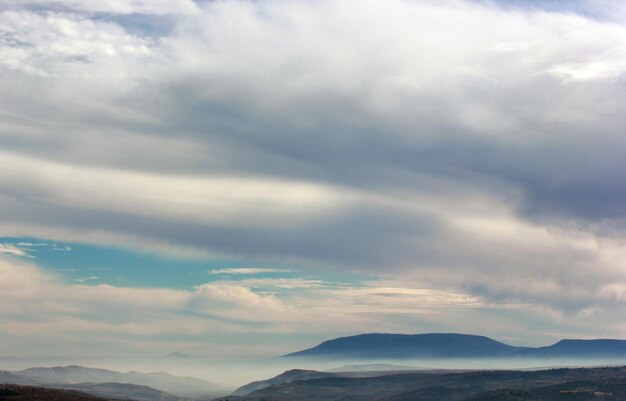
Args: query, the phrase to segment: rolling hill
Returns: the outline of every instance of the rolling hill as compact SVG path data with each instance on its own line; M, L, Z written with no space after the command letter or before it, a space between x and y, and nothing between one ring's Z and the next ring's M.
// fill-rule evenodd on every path
M20 384L69 389L76 389L89 394L114 398L122 398L148 400L165 400L172 401L178 398L208 399L227 392L219 385L196 378L175 376L164 372L152 373L144 373L133 371L123 373L104 369L90 368L74 365L59 367L40 367L30 368L19 371L0 371L0 383L11 384Z
M326 341L312 348L288 354L283 357L308 357L354 359L393 359L466 358L559 358L626 358L626 340L562 340L550 346L534 348L513 346L482 336L464 334L448 333L413 334L387 334L373 333L339 338Z
M519 356L537 358L603 358L626 357L626 341L622 340L610 340L606 339L588 340L579 340L565 339L546 347L532 348L521 350L515 354Z
M408 372L367 377L345 377L333 375L315 378L311 371L306 374L311 378L298 378L298 375L292 376L294 380L282 382L276 377L273 384L246 394L232 395L217 399L221 401L260 401L264 400L281 401L468 401L554 401L580 401L587 400L622 401L626 399L626 367L601 368L552 369L533 371L504 370L500 371L456 371Z

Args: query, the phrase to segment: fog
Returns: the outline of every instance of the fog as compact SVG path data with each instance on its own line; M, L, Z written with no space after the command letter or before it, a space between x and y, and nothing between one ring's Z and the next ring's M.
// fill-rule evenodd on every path
M226 392L253 381L268 379L290 369L331 370L350 365L387 364L423 369L477 370L492 369L522 369L529 370L562 367L588 367L626 365L626 358L584 359L533 359L511 358L477 359L386 359L364 360L326 358L322 359L304 358L238 359L221 360L217 359L189 357L191 358L86 358L58 358L44 359L22 358L0 358L0 370L19 370L31 367L47 367L77 365L86 367L107 369L125 372L133 370L143 372L165 372L180 376L190 376L206 380L223 386Z

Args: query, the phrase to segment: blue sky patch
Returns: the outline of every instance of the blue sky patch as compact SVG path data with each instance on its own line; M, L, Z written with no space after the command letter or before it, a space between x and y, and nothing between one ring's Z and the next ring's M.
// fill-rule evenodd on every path
M28 260L49 272L70 283L78 283L88 285L106 284L124 287L153 287L189 289L208 282L221 281L237 281L252 278L271 278L319 280L327 284L353 283L364 280L362 276L356 278L344 273L337 274L317 272L313 275L298 266L287 266L234 259L188 258L178 258L167 255L73 242L62 242L36 238L2 237L0 241L4 250L3 254Z

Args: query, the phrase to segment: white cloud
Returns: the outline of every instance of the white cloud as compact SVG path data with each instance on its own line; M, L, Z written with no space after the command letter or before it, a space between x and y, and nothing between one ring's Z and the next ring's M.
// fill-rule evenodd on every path
M86 276L88 277L83 277L74 279L74 281L81 283L86 283L86 282L98 280L101 277L95 276Z
M192 14L198 12L198 7L193 0L92 0L88 1L74 0L22 0L22 6L57 7L68 10L94 12L120 14L132 14L137 13L163 15L168 14ZM0 1L1 5L5 1Z
M330 289L316 280L260 279L238 283L214 283L191 292L47 284L38 271L24 267L38 284L56 295L50 300L36 299L39 308L81 313L77 299L98 310L111 297L137 306L131 317L159 317L164 322L179 321L191 333L205 333L207 324L187 314L189 303L193 313L215 314L225 328L241 327L228 316L260 324L255 307L286 318L270 322L285 331L293 330L302 310L332 310L329 319L360 328L384 326L407 328L396 321L369 318L398 304L397 313L419 311L420 319L439 305L464 310L500 302L531 306L533 318L520 314L515 328L534 332L547 315L578 328L578 313L585 311L610 332L621 333L610 312L623 309L625 161L623 72L626 31L622 23L572 14L460 1L423 2L367 0L357 8L351 1L291 2L223 1L197 6L190 2L129 1L35 2L49 11L13 5L0 14L0 204L0 231L9 234L130 247L180 254L233 255L269 265L291 263L379 275L391 280L380 294L364 289ZM94 16L98 13L175 15L173 29L161 32L158 38L133 32L131 24L149 21ZM327 305L310 305L304 296L295 306L282 301L296 290L330 297ZM119 327L140 333L157 333L165 327L157 321L123 322ZM64 316L55 328L69 321L88 327L115 329L115 324ZM16 255L26 250L5 245L0 252ZM349 318L340 312L343 300L351 307ZM11 272L6 281L26 284ZM444 326L441 319L419 321ZM149 308L161 305L170 316Z
M97 78L105 71L100 68L110 70L107 78L108 84L113 77L126 78L125 71L117 68L116 61L121 59L144 58L152 55L151 41L128 34L118 25L101 21L96 21L70 14L57 14L51 13L43 15L20 11L5 11L0 14L0 30L3 34L0 40L0 62L8 71L20 71L30 75L36 75L30 79L47 77L51 79L74 75L79 79Z
M209 338L237 336L221 348L222 355L230 355L254 343L255 335L288 333L323 339L329 335L382 330L408 332L445 330L478 332L487 330L495 337L522 340L518 333L520 320L509 328L500 324L500 313L506 311L521 315L521 319L538 319L541 314L533 306L502 303L490 304L471 295L424 288L392 286L383 282L371 282L364 286L342 285L320 282L307 287L297 284L301 279L293 279L296 285L288 286L284 280L223 281L208 283L191 290L177 290L162 288L123 288L106 285L65 284L33 265L0 260L0 318L4 323L0 328L0 338L15 345L15 355L31 356L28 344L42 341L56 344L61 349L73 349L77 356L99 356L90 346L95 341L99 343L99 351L125 343L124 355L158 354L181 341L202 344ZM265 356L293 350L279 338L267 349ZM597 315L582 314L578 321L603 318L601 309ZM532 338L536 341L545 341L546 332L539 330ZM145 348L137 342L154 344L153 348ZM49 349L47 355L55 356L54 350ZM247 338L240 343L242 335Z
M156 216L183 221L214 223L229 225L243 220L249 226L283 224L285 220L307 221L343 208L344 199L351 197L339 189L319 184L260 177L210 176L203 177L165 174L155 174L105 169L88 168L41 161L0 152L0 164L7 166L0 171L0 185L8 187L15 182L26 191L24 195L39 193L42 201L59 206L66 206L89 210L106 210L137 215Z
M623 77L626 72L626 46L620 46L611 49L600 55L588 61L582 62L566 62L555 65L547 69L546 72L555 76L566 83L575 82L581 82L603 80L617 80Z
M214 269L209 271L208 274L217 274L240 275L253 275L267 273L283 273L292 271L287 269L265 268L221 268L219 269Z
M25 250L21 248L16 246L13 244L6 243L4 244L0 244L0 255L5 254L3 255L25 256L30 256Z

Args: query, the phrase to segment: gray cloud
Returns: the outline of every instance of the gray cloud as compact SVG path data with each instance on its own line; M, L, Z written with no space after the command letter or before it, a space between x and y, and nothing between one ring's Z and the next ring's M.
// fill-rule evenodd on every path
M68 1L63 9L5 11L0 18L1 99L0 143L11 172L0 173L2 228L11 233L98 242L102 238L122 246L130 237L135 245L168 247L272 261L292 260L328 269L340 268L467 290L486 299L533 302L573 313L599 305L607 309L623 302L624 221L626 217L624 89L626 29L615 21L563 12L500 6L482 2L369 2L357 11L348 2L332 1L311 5L300 2L220 2L189 6L189 12L146 10L148 2L128 2L126 10L85 10ZM229 181L220 193L203 189L217 179ZM296 193L311 190L320 204L306 203ZM167 19L166 27L152 29L155 18ZM256 181L265 185L259 190L249 188ZM102 18L90 12L114 14Z

